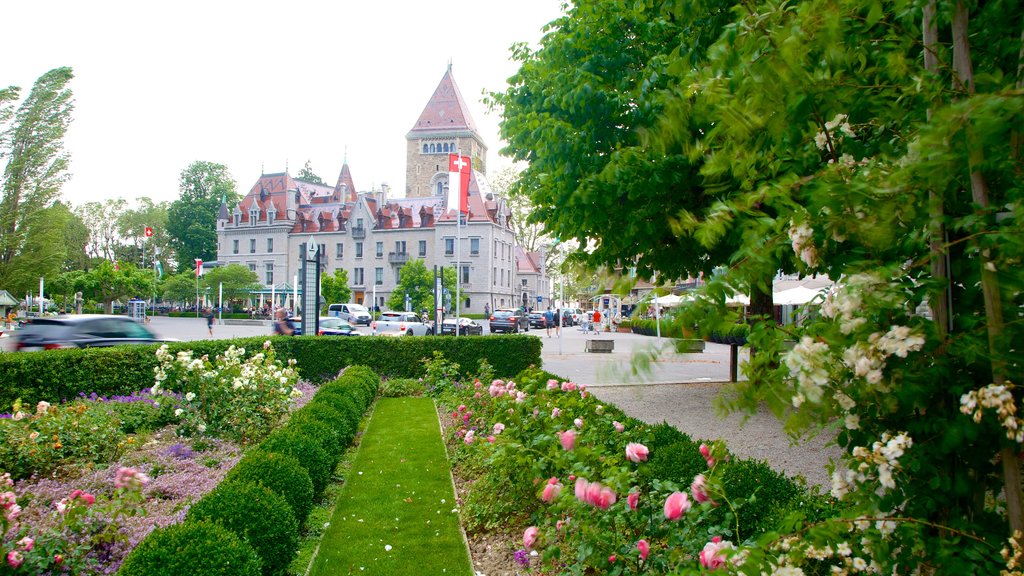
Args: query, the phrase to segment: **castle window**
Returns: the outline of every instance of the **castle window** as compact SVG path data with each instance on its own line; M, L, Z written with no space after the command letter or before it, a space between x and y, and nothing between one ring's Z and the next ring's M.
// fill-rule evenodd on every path
M428 146L425 142L423 145L423 153L428 153Z
M439 181L436 184L437 192L436 190L438 196L444 195L443 184L443 182Z
M433 144L430 144L430 153L434 153L435 151L435 144L431 143Z
M448 143L444 143L443 147L443 151L445 152L449 152L449 145Z

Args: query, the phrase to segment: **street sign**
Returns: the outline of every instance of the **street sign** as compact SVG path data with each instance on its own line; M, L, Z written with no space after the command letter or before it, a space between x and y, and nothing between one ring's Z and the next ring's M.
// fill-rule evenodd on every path
M542 303L543 299L543 297L541 296L537 296L536 299L538 303Z

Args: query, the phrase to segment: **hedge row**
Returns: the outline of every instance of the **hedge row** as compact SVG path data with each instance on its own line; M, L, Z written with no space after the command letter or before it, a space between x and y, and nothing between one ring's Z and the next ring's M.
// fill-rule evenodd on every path
M249 349L258 349L269 337L279 358L295 358L301 377L311 380L319 380L337 373L348 365L372 365L380 375L390 378L417 378L424 374L423 359L432 357L434 350L442 352L447 359L467 367L476 367L480 359L487 358L498 376L511 376L532 365L539 365L541 344L539 338L523 335L493 335L485 338L425 337L351 337L347 338L266 336L239 339L178 342L168 344L170 351L192 350L197 357L207 354L212 357L223 352L232 344ZM0 412L7 411L17 398L31 405L40 400L55 401L76 397L81 392L103 395L130 394L151 386L157 361L155 355L156 345L148 345L0 354Z
M265 576L284 574L297 552L299 530L303 526L314 501L318 500L346 447L351 443L360 420L379 390L380 377L367 367L355 366L346 369L339 378L321 387L310 403L293 414L288 422L242 458L221 484L191 507L183 524L156 530L146 537L125 560L118 574L125 576L144 576L192 573L250 576L261 573Z

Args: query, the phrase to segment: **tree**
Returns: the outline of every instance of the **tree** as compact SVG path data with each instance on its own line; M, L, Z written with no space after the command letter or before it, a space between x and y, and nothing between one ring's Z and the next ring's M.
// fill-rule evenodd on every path
M105 260L84 275L82 279L82 286L84 294L90 298L103 303L106 313L112 313L114 300L142 297L152 293L153 287L153 276L148 270L140 269L129 263L117 263L116 269L114 264Z
M205 273L201 280L202 286L210 288L211 297L217 298L220 287L223 283L223 293L226 301L240 303L248 299L251 291L260 289L259 280L257 274L246 266L239 264L230 264L226 266L214 268Z
M324 182L313 170L311 166L311 161L307 160L303 167L298 173L297 178L310 182L319 184L323 184Z
M89 241L86 248L86 252L89 258L114 261L120 249L120 239L118 233L118 222L125 212L127 202L122 198L114 198L101 201L86 202L75 210L76 215L80 218L89 231Z
M433 294L434 284L433 272L427 269L423 260L417 259L410 259L400 270L398 284L385 303L391 310L405 310L405 304L406 294L410 299L412 311L434 310L434 298ZM454 267L445 267L443 274L443 284L450 294L450 299L454 308L456 273Z
M502 168L494 177L489 179L489 183L497 196L504 198L511 212L510 224L515 234L516 242L527 252L537 251L546 240L541 223L528 220L533 210L532 201L528 195L520 193L516 183L519 177L519 171L513 166Z
M168 229L168 217L169 203L165 202L154 203L150 198L140 197L136 199L138 206L124 210L117 219L116 225L118 237L122 240L120 247L116 250L118 259L139 263L140 267L151 268L154 260L159 259L164 262L168 262L172 254ZM144 231L149 226L153 235L147 238ZM145 263L142 257L145 243Z
M321 275L321 294L328 304L339 303L348 303L351 297L351 289L349 288L347 271L343 268L336 268L333 275Z
M177 254L179 270L192 267L196 258L211 262L216 256L216 220L222 201L230 206L236 204L240 199L234 182L225 165L196 160L182 171L179 178L180 197L170 204L167 231L170 237L170 242Z
M194 302L196 297L196 281L194 272L185 271L179 274L169 276L162 282L162 297L165 302L180 303L185 303Z
M86 251L89 241L89 231L83 220L67 205L62 202L58 202L54 206L55 213L59 213L59 217L64 223L63 230L63 242L66 254L64 263L61 271L88 270L90 266L90 260Z
M59 236L54 236L54 212L47 213L59 196L61 186L67 178L68 155L63 151L63 137L71 121L72 93L68 85L73 77L71 68L56 68L41 76L35 83L29 95L15 111L14 104L20 90L13 86L0 91L0 158L6 159L0 202L0 285L17 294L28 290L39 276L54 272L63 264L64 250L59 244Z

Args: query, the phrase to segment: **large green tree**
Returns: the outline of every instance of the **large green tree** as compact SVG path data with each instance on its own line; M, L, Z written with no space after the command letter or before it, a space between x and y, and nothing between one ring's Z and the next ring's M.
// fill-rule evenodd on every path
M350 301L352 292L349 286L347 271L343 268L336 268L333 275L321 275L321 294L328 304L341 303L346 303Z
M118 223L125 212L127 204L123 198L118 197L97 201L86 202L75 209L75 213L88 229L89 235L89 241L86 248L86 252L89 258L113 261L117 259L117 255L120 250L121 242L118 232Z
M232 207L240 200L235 183L225 165L203 161L195 161L182 171L179 178L180 197L169 206L167 231L171 238L171 244L177 254L179 269L186 269L193 266L196 258L212 262L216 257L216 220L222 200Z
M161 293L162 297L165 302L178 303L185 304L194 302L196 298L196 279L193 271L187 271L177 274L168 276L163 281L161 285Z
M412 310L417 312L425 309L429 311L434 309L434 298L433 294L434 284L433 272L427 269L423 260L417 259L410 259L400 270L398 284L385 303L391 310L405 310L405 299L407 294L410 298ZM443 282L445 288L449 291L453 308L454 306L456 273L454 267L444 267Z
M210 289L209 293L212 300L216 302L219 294L219 290L222 284L224 299L229 302L241 303L249 297L251 291L261 288L257 274L246 266L241 264L230 264L226 266L213 268L205 273L201 280L201 287Z
M136 198L137 207L125 209L116 220L117 232L122 244L116 249L118 259L139 263L139 267L152 267L152 262L157 259L164 263L173 261L173 250L170 244L171 239L168 230L168 220L169 202L156 202L146 197ZM151 229L153 236L145 237L145 231L147 227ZM143 262L143 251L146 255Z
M87 253L87 248L90 236L88 228L80 216L67 205L62 202L58 202L54 206L55 213L60 213L59 217L63 222L62 236L66 254L62 270L66 271L79 270L88 270L90 266L90 259Z
M58 199L61 186L68 177L67 170L69 159L63 148L63 138L70 123L73 106L71 90L68 85L73 77L71 68L57 68L46 73L37 80L27 98L15 108L20 89L13 86L0 90L0 158L5 161L0 202L0 285L14 293L23 293L40 277L58 271L63 264L65 254L60 242L59 228L54 228L53 213L49 211Z
M111 314L113 307L113 301L118 300L126 301L131 298L145 298L153 292L153 276L149 270L139 268L130 263L113 263L104 260L82 277L81 282L82 291L85 297L102 303L106 312Z

